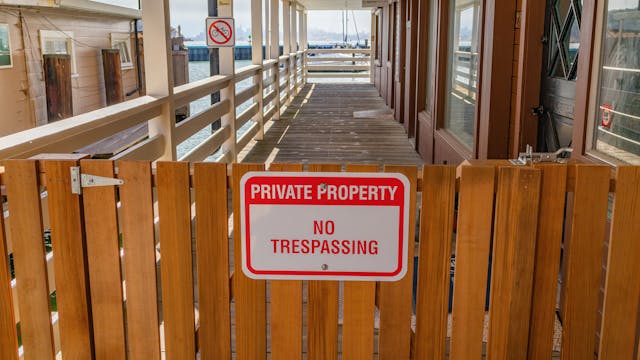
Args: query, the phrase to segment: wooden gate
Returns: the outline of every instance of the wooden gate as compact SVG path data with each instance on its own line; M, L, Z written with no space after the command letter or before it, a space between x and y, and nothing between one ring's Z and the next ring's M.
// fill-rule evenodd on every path
M60 350L64 359L161 359L194 359L199 352L201 359L280 359L347 359L445 359L480 359L485 351L489 359L546 359L561 351L563 359L629 359L637 357L637 324L640 287L640 167L620 166L612 180L609 167L589 165L499 166L492 162L455 168L446 166L404 167L385 166L384 171L404 173L411 181L411 216L420 226L411 226L410 239L416 237L417 281L414 287L412 265L405 279L395 283L306 281L256 281L233 269L239 262L239 212L227 208L232 198L232 209L239 209L239 178L247 171L264 171L264 165L234 164L229 178L225 164L160 162L154 171L148 162L117 162L93 160L9 160L0 172L8 206L0 222L0 252L12 255L0 268L0 359L52 359ZM125 180L122 186L84 187L81 195L72 194L70 168L77 165L83 173ZM556 318L561 251L568 252L564 257L562 324ZM341 171L340 165L309 165L307 171ZM272 165L270 171L302 171L302 165ZM345 171L378 172L378 166L351 165ZM50 228L52 249L42 236ZM604 305L599 303L601 285L605 287ZM490 280L490 307L484 308ZM453 306L449 310L450 286L453 290ZM603 258L609 263L603 275ZM612 213L607 211L613 197Z

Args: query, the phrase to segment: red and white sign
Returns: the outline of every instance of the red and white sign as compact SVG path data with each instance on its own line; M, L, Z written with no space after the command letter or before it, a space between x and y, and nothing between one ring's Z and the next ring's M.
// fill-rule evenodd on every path
M602 115L601 121L601 125L604 127L609 128L611 127L612 119L612 106L609 104L604 104L600 106Z
M408 222L410 188L408 179L403 174L377 173L319 173L251 172L244 175L241 180L242 269L249 278L260 279L354 280L399 281L407 272Z
M231 47L235 46L234 18L224 18L210 17L206 19L207 47Z

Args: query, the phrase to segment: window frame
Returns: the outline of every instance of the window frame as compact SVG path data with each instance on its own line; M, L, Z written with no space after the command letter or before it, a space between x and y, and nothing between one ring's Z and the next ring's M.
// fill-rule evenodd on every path
M436 131L446 135L452 145L458 153L467 158L473 158L478 154L480 130L480 110L481 82L483 67L482 60L483 52L485 3L481 0L478 5L473 1L469 3L456 4L456 0L449 0L447 4L447 10L449 15L447 23L440 26L447 26L446 70L438 76L443 76L444 96L441 101L443 102L441 115L436 123ZM476 68L477 74L476 79L474 108L473 125L473 134L471 134L472 144L465 143L448 125L447 120L449 115L450 98L449 94L451 83L455 77L454 69L455 45L456 41L455 37L459 32L460 23L459 22L459 14L468 9L473 9L474 25L477 29L477 61Z
M599 119L600 109L598 102L602 77L602 69L603 57L602 50L605 35L604 33L606 25L605 23L606 7L609 1L600 1L596 3L595 14L595 21L593 25L594 30L592 40L592 55L590 67L591 71L591 75L586 106L587 113L584 132L584 157L588 158L597 162L604 163L611 166L624 165L628 165L628 163L611 155L604 151L596 149L595 138L595 127L596 123ZM574 140L576 134L574 132Z
M47 40L52 39L58 39L56 40L64 39L67 44L67 50L69 55L71 59L71 72L72 76L78 76L76 56L75 53L74 35L73 31L50 30L46 29L39 30L41 51L41 56L43 56L50 53L45 53L45 44Z
M9 53L9 65L0 65L0 69L6 69L13 68L14 64L13 63L13 50L12 46L11 39L10 27L8 23L0 23L0 27L2 27L6 28L7 32L7 38Z
M118 42L124 42L129 52L129 61L127 62L123 60L122 53L120 57L121 59L121 70L134 69L133 54L131 40L131 33L118 32L120 33L110 33L110 46L114 49L120 49L114 46Z

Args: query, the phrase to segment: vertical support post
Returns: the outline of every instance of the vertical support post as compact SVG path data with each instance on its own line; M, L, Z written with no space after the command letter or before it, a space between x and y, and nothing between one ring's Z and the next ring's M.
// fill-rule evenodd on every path
M303 24L302 29L303 39L302 43L303 57L303 70L302 74L303 78L303 85L307 84L307 68L308 60L307 56L308 46L308 30L307 25L308 17L307 10L303 8L302 15L302 22Z
M376 32L377 30L377 17L374 9L371 14L371 19L370 42L369 40L370 48L370 54L369 58L370 70L370 80L371 84L375 84L375 52L377 48L377 41L378 41ZM413 24L411 26L419 26Z
M291 87L290 97L291 101L297 93L297 76L298 62L297 58L298 44L297 17L297 5L298 5L296 0L291 0L291 14L290 18L291 22L291 35L290 39L291 43L290 47L293 54L292 72L291 76L293 83Z
M263 26L264 38L264 59L271 59L271 42L270 11L270 0L266 0L264 3L264 22Z
M227 140L223 143L222 147L223 153L228 154L227 158L229 162L233 163L237 161L236 105L235 102L235 72L235 47L219 48L220 73L224 75L228 75L232 77L227 87L221 90L221 101L228 100L230 103L230 111L226 114L222 116L221 123L222 127L228 126L230 134ZM227 0L225 5L218 3L218 15L222 17L233 17L233 0Z
M271 4L270 11L270 46L271 44L270 58L276 60L277 62L274 72L274 82L273 87L276 95L274 104L276 108L276 111L273 119L279 119L280 117L281 106L280 87L280 78L279 55L280 57L279 48L279 24L280 0L270 0Z
M291 11L290 0L282 0L283 6L283 48L283 54L287 56L287 60L285 64L285 67L287 70L285 87L287 95L285 99L285 103L288 103L290 98L291 60L291 19L290 21Z
M298 10L298 50L301 51L300 60L300 67L301 71L300 76L300 81L303 81L304 75L304 38L303 27L304 23L303 19L304 11L301 6Z
M147 95L158 97L170 97L173 93L173 69L170 39L169 0L141 0L141 7L143 11L142 19L145 26L145 79ZM175 160L176 156L175 138L174 133L175 125L174 110L175 106L173 102L169 101L162 106L162 115L148 121L149 137L162 135L164 139L164 151L159 160Z
M220 75L220 69L219 48L209 48L209 58L210 76ZM218 0L208 0L208 16L213 17L218 16ZM220 101L220 91L211 94L211 104L214 105ZM211 128L212 132L221 128L221 124L217 119L212 123Z
M252 29L252 65L259 65L262 67L264 59L263 54L263 42L262 19L262 0L251 0L251 7ZM262 68L257 74L255 80L258 87L258 93L254 98L254 103L258 103L259 109L254 119L254 121L259 125L259 130L255 137L256 140L262 140L264 136L264 102L263 81L264 71Z

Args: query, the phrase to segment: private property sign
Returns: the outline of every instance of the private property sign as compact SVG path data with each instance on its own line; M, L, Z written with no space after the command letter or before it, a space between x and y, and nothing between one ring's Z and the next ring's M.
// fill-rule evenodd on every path
M394 281L401 279L407 271L408 222L410 189L408 179L403 174L377 173L303 173L249 172L242 177L240 185L241 189L242 265L244 273L250 278L259 279L355 280Z

